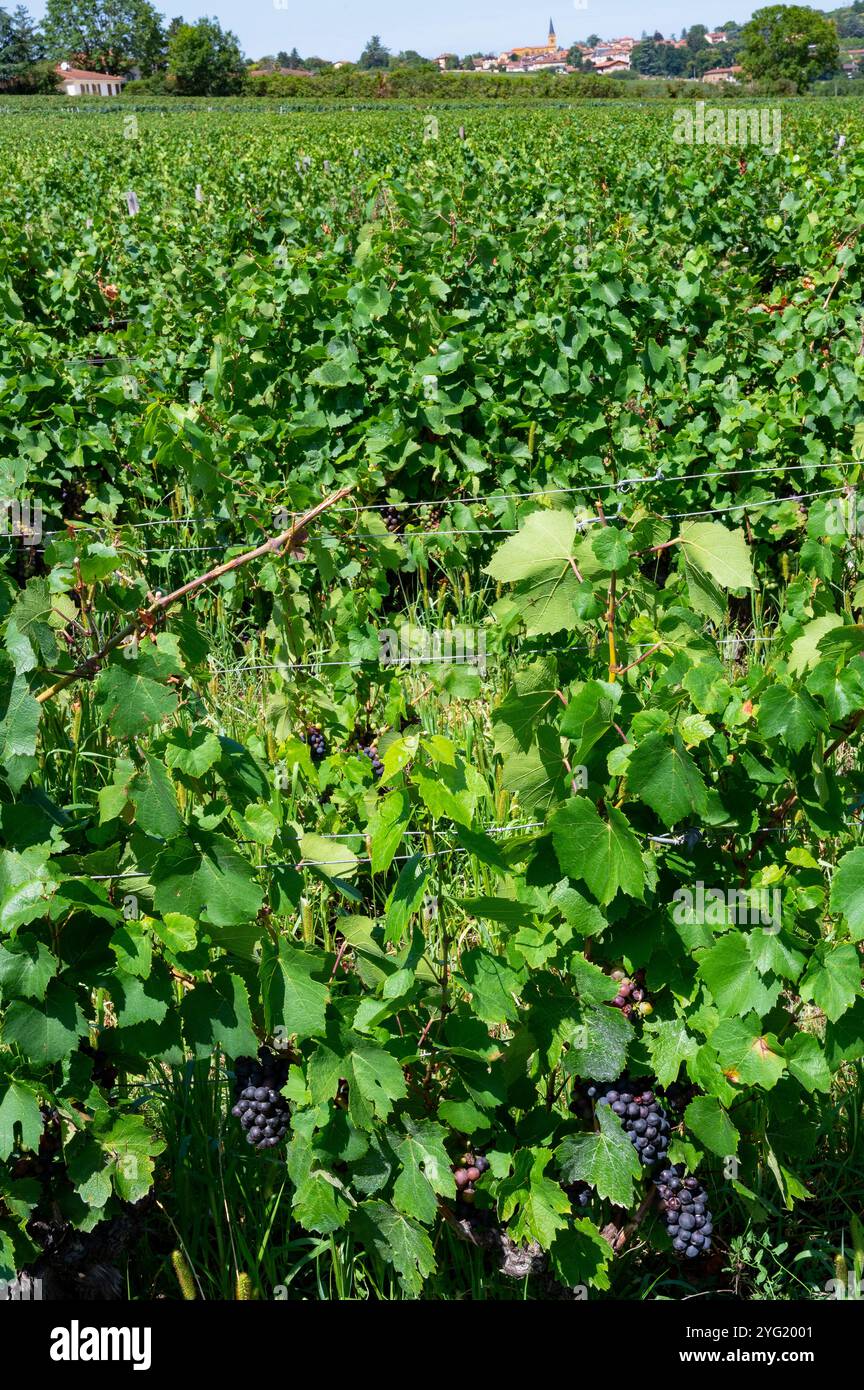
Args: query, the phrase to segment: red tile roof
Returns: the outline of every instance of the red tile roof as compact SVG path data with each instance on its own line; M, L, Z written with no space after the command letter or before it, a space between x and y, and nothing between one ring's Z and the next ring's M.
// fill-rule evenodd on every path
M121 76L69 67L57 63L55 71L64 80L84 80L114 82L126 82L126 78Z

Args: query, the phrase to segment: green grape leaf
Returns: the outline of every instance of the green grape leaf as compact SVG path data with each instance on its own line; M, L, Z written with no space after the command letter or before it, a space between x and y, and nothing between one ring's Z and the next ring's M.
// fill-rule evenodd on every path
M629 1209L633 1206L635 1198L635 1182L641 1177L641 1165L634 1146L626 1134L617 1116L606 1105L597 1107L596 1114L599 1132L569 1135L562 1143L556 1152L563 1182L569 1185L583 1180L593 1187L601 1198L607 1198L616 1204Z
M586 798L579 797L569 800L552 816L549 822L556 854L562 870L572 878L583 880L601 905L606 905L621 891L631 897L642 898L644 886L644 869L639 844L622 812L612 807L608 808L608 820L602 820L593 803Z

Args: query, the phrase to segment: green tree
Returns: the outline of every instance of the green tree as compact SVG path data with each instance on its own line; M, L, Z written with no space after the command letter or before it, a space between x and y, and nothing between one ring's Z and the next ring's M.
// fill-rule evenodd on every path
M403 68L403 67L420 68L428 65L430 61L414 50L402 50L392 60L391 66Z
M4 9L0 8L0 77L6 78L19 72L23 68L40 60L45 56L44 42L28 12L24 6L20 5L10 14Z
M689 49L693 52L698 52L702 49L710 46L706 37L708 30L704 24L696 24L691 26L687 34L687 44Z
M194 25L184 24L173 34L168 47L168 71L176 77L177 91L182 94L219 96L235 94L242 90L244 79L244 62L238 39L232 32L222 29L217 19L202 17Z
M575 43L567 52L567 63L574 68L581 69L584 65L584 59L582 51Z
M596 34L592 33L585 41L587 47L592 48L596 46L601 42L600 37Z
M95 70L125 72L138 65L145 75L164 63L165 39L161 17L148 0L47 0L43 30L47 55L58 60L78 59Z
M821 73L836 68L839 60L839 49L836 29L833 23L821 14L803 6L773 5L757 11L743 29L743 47L740 54L740 61L748 75L755 78L788 79L800 90Z
M366 70L385 69L390 66L390 52L383 44L379 35L373 35L364 49L359 60L359 67Z

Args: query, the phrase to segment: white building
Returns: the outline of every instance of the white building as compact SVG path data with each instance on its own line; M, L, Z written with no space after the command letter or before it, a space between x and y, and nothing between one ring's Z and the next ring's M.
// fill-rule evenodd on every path
M67 96L95 95L108 96L120 96L126 77L94 72L76 68L68 62L61 62L56 68L60 87Z

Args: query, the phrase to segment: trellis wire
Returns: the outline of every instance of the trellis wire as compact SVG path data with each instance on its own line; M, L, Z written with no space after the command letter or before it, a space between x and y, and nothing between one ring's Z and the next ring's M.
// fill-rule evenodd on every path
M604 489L616 491L638 485L671 484L715 478L726 478L757 475L761 473L786 473L811 469L850 468L862 465L856 460L840 460L829 463L812 463L776 466L768 464L746 469L714 469L706 472L667 477L659 469L654 475L639 475L618 480L600 479L588 484L506 493L489 493L476 498L464 496L413 501L404 499L390 503L359 503L355 506L333 507L332 514L441 507L460 505L467 507L486 505L491 502L534 499L549 496L588 494ZM100 534L122 529L133 530L162 526L196 524L219 524L232 520L228 518L188 515L179 518L169 517L139 522L121 522L93 529ZM61 528L44 534L51 536L65 534ZM285 508L285 516L297 516L301 513ZM715 509L724 512L731 508ZM277 503L272 510L279 510Z
M348 860L316 860L306 859L278 861L264 865L247 864L253 871L264 872L286 868L298 870L310 867L333 869L339 867L354 867L372 862L371 856L353 856ZM737 832L731 827L711 827L699 830L699 839L694 845L711 834L728 838L733 835L739 841L757 835L793 833L787 826L768 826ZM143 878L148 879L152 871L129 871L120 873L91 875L83 874L67 875L64 881L112 882ZM390 863L407 862L414 859L430 859L444 857L451 854L464 855L473 852L463 847L449 847L442 850L419 850L412 854L394 855ZM636 837L651 843L675 847L686 845L689 837L686 832L676 836L660 836L634 831ZM484 828L483 833L489 834L529 828L528 826L514 825ZM442 832L412 832L436 840L441 839ZM360 838L366 838L367 832L350 832ZM536 822L530 828L541 828L547 823ZM317 835L324 839L338 837Z

